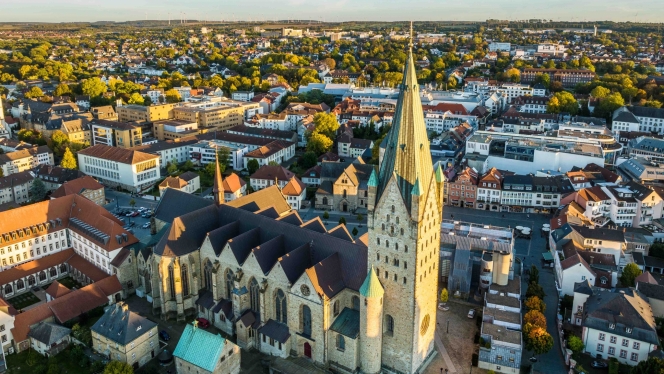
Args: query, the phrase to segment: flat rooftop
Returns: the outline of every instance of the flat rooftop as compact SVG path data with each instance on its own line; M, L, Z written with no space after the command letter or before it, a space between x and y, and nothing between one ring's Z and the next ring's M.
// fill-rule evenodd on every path
M503 310L495 308L484 307L483 316L485 323L486 323L488 317L492 317L494 321L499 321L521 325L521 317L520 313Z
M512 297L506 296L502 296L498 294L485 293L485 297L486 303L490 303L492 304L515 308L520 308L521 306L520 300Z
M521 281L520 276L515 276L514 279L508 280L508 284L503 286L495 283L491 283L490 290L495 291L499 293L505 293L516 294L521 295Z
M503 326L495 325L491 323L484 322L482 325L482 335L489 335L492 337L492 341L497 341L509 343L519 345L521 344L521 331L509 330Z

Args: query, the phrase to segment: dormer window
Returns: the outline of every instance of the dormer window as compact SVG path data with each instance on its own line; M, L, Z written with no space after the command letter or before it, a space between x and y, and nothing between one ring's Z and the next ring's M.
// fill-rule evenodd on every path
M614 323L610 323L609 326L610 329L615 329L615 324Z
M626 333L632 333L632 328L627 327L626 330L625 328Z

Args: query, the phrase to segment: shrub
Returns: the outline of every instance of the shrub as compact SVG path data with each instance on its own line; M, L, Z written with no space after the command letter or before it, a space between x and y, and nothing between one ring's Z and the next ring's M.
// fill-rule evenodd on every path
M472 355L472 361L471 359L472 366L478 366L478 358L479 358L478 354L474 353Z
M609 363L608 370L608 374L619 374L619 372L620 364L616 358L610 358Z

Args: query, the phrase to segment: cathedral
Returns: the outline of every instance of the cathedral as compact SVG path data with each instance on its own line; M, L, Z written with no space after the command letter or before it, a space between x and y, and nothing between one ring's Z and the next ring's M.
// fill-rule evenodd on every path
M342 224L328 230L319 218L303 221L297 212L291 209L278 187L274 186L225 203L218 168L214 186L215 203L200 207L190 206L187 213L171 218L157 228L163 235L138 271L145 280L144 289L149 295L155 311L165 319L183 320L203 316L220 329L236 337L238 345L280 357L299 356L336 372L389 373L417 373L423 371L433 354L439 272L439 254L443 183L442 170L433 170L412 52L409 52L393 123L387 138L387 147L379 169L371 170L367 185L368 233L355 239Z

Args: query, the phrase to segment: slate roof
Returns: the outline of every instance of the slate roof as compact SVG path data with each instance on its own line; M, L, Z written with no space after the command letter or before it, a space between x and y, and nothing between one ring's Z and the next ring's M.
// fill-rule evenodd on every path
M203 369L212 372L219 361L224 348L228 341L218 334L213 334L202 329L197 328L190 324L187 324L184 330L173 354L174 356Z
M259 333L264 335L275 340L280 343L285 344L289 338L291 334L289 332L288 326L270 319L261 327L258 330Z
M655 322L651 307L645 299L634 289L626 289L619 292L600 292L589 297L585 304L585 310L583 324L584 328L589 328L653 344L659 345ZM627 332L626 328L631 328L632 332Z
M55 344L61 340L66 337L71 333L71 329L52 323L47 323L41 322L36 326L30 329L30 331L28 334L29 337L48 346Z
M576 282L574 285L574 293L580 293L588 295L593 295L592 285L591 285L589 280L587 279L584 281L580 282Z
M664 300L664 286L655 283L655 284L644 282L636 281L636 286L638 291L642 294L650 299Z
M330 327L330 330L334 331L340 334L353 339L357 339L359 334L360 324L360 311L345 307L340 314L339 314Z
M215 204L212 200L205 199L182 191L171 189L166 189L155 211L154 218L170 224L174 218L200 209Z
M106 338L121 345L127 345L134 341L138 338L146 334L158 324L127 309L125 304L119 303L108 309L91 328L92 331L97 333Z
M621 242L625 242L624 232L620 230L609 229L601 228L591 228L584 226L576 226L576 225L571 228L581 235L584 239L592 239L612 241Z

